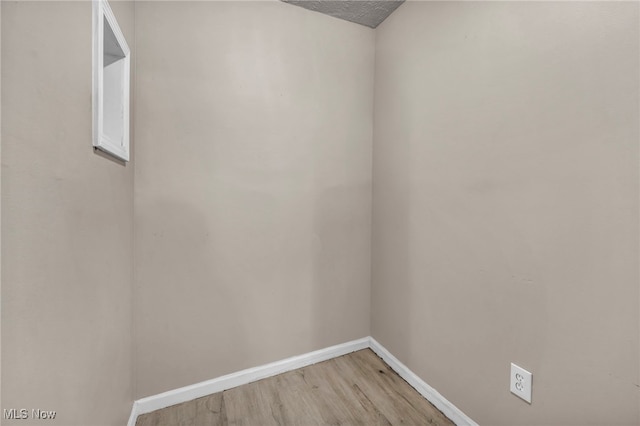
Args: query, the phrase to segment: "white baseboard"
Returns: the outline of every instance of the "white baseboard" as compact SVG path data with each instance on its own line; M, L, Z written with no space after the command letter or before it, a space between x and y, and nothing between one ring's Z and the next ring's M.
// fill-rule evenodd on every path
M137 401L134 401L133 404L131 413L128 421L127 426L135 426L135 424L137 420L138 415L143 414L138 412L138 406Z
M394 356L384 347L372 337L369 337L370 345L371 350L374 352L397 373L423 396L458 426L478 426L478 424L470 418L433 388L425 382Z
M192 385L176 389L159 394L140 399L134 402L131 416L129 420L128 426L134 426L137 416L170 406L236 387L242 385L324 361L369 347L369 337L359 339L286 359L257 367L251 368Z
M244 370L192 385L176 389L134 401L131 414L127 426L134 426L138 416L143 414L239 386L324 361L366 348L370 348L406 381L457 425L479 426L476 423L411 371L378 342L370 336L341 344L257 367Z

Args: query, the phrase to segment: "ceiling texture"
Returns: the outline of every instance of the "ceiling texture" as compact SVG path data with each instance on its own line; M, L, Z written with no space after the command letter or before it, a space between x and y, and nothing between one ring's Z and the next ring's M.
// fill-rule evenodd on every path
M338 18L370 27L375 28L381 23L396 9L405 1L403 0L281 0L284 2Z

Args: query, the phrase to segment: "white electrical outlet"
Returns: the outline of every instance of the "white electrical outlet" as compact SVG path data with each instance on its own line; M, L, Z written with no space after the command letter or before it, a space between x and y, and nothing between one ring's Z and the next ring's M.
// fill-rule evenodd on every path
M532 373L531 373L516 365L511 362L511 367L510 390L513 394L519 397L529 403L531 403L532 385Z

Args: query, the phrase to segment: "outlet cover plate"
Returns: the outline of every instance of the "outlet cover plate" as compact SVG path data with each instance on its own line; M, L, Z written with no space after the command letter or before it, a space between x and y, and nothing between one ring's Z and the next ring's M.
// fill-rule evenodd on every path
M519 397L527 402L531 405L532 385L532 373L531 373L515 364L511 363L510 392Z

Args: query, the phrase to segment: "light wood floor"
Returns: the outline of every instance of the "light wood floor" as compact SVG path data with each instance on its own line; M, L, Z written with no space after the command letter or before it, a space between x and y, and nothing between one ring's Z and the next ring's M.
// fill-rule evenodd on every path
M226 425L251 426L286 425L453 425L453 423L434 407L369 349L366 349L323 362L153 412L138 417L136 426L193 426Z

